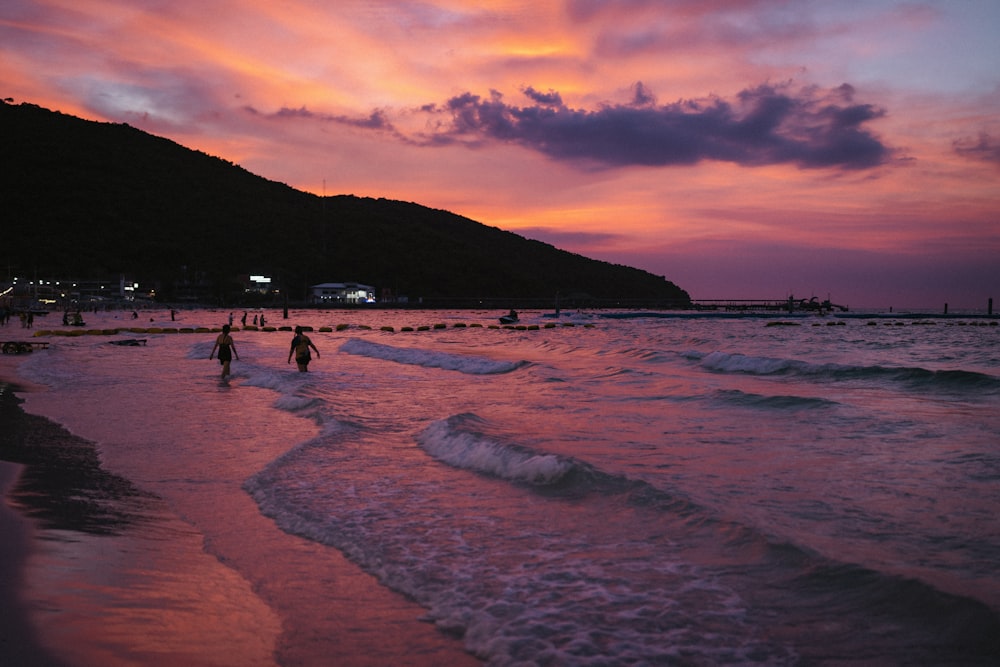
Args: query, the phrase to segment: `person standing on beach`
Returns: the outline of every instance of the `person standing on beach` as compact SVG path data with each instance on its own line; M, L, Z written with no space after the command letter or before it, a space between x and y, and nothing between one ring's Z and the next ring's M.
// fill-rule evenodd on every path
M221 376L224 380L230 373L230 364L234 354L236 359L239 359L232 336L230 334L230 325L227 324L222 326L222 332L217 338L209 357L210 361L218 348L218 358L222 366L222 372Z
M310 348L316 352L317 359L320 357L320 353L308 336L306 336L301 326L295 327L295 335L292 339L287 363L290 363L294 353L299 372L308 372L308 365L311 361Z

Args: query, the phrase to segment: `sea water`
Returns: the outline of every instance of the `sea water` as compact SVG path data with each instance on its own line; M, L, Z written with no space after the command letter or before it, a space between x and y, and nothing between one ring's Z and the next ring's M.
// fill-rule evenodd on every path
M271 324L311 326L320 355L305 374L286 362L291 332L237 331L233 376L223 382L217 362L208 361L215 333L127 333L46 338L52 346L21 363L19 374L49 389L28 395L25 407L97 443L103 466L159 498L203 538L203 550L261 592L302 588L294 618L279 608L285 635L276 656L281 664L323 633L324 600L338 597L337 585L308 576L310 562L345 556L386 589L417 602L437 631L489 665L995 664L1000 657L1000 327L976 320L795 319L782 327L765 318L602 317L603 313L526 314L520 328L498 327L491 312L293 311L287 321L268 310ZM239 555L263 538L255 522L302 541L292 552L276 540L265 567ZM183 311L176 323L158 313L155 327L220 326L228 311ZM134 326L119 313L88 316L95 328ZM373 619L359 623L359 631L382 632ZM108 344L142 338L144 346ZM230 517L254 515L242 526Z

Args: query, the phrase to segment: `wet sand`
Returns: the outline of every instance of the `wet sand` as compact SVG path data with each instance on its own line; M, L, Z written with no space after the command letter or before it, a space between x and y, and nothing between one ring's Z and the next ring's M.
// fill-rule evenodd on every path
M216 533L213 556L205 552L203 535L172 513L160 499L103 470L94 446L47 419L23 412L15 393L46 390L16 380L16 358L0 359L0 495L0 606L4 610L0 631L0 654L18 666L78 667L124 664L163 665L474 665L480 663L461 649L461 642L443 635L419 619L423 609L385 588L333 550L283 533L259 512L249 497L235 499L225 512L239 526L229 534ZM254 572L267 572L268 576L255 579ZM237 572L248 573L253 583Z
M34 627L29 620L29 608L24 596L25 569L29 558L37 547L37 530L34 523L9 505L7 497L24 470L24 466L4 459L11 455L11 445L23 436L23 413L18 406L11 387L0 374L0 533L3 537L0 541L0 609L3 613L0 622L0 655L4 656L4 663L26 667L43 666L58 667L62 665L52 653L42 646ZM11 364L3 364L9 369Z
M0 655L4 656L5 664L27 667L56 667L62 664L41 645L33 627L28 620L28 610L22 596L22 586L23 570L31 549L34 532L29 522L9 508L6 503L0 503L0 534L3 538L0 542L0 609L3 613L0 623ZM5 497L22 467L0 460L0 495ZM0 423L4 423L5 413L0 419Z

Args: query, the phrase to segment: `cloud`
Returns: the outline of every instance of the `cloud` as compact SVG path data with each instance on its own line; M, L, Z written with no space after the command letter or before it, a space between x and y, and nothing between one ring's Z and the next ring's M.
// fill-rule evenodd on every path
M304 106L296 108L281 107L278 111L267 114L261 112L252 106L243 106L243 111L253 116L276 120L316 120L324 122L330 122L363 129L392 132L396 131L383 110L372 111L368 116L360 117L312 112Z
M984 132L979 135L978 139L966 138L953 141L953 147L956 153L962 156L991 163L995 166L1000 167L1000 144L988 134Z
M567 4L567 12L575 21L590 20L601 16L626 14L647 11L663 12L665 4L660 0L570 0ZM736 11L759 11L773 5L780 7L787 4L787 0L674 0L667 8L676 15L685 16L709 15Z
M523 90L531 105L517 106L507 103L500 92L492 91L488 99L468 92L451 98L444 104L424 108L447 117L420 138L435 145L461 143L476 147L491 142L516 144L558 160L604 167L693 165L703 161L730 162L745 166L792 164L805 168L869 169L887 161L893 152L863 125L886 115L884 109L854 102L854 89L846 84L831 90L809 88L793 91L789 85L764 85L741 91L732 101L716 97L657 106L655 95L640 82L633 87L634 97L629 104L607 104L595 110L574 109L565 105L557 92L540 93L530 86Z

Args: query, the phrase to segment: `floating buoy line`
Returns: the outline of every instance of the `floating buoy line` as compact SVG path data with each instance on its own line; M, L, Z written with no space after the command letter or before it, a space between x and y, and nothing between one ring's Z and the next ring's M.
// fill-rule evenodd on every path
M937 325L937 321L924 319L908 322L897 320L879 322L871 320L864 323L868 326L894 326L898 327L907 326L933 326ZM944 326L969 326L973 327L980 326L996 326L1000 325L995 319L990 321L953 321L946 322ZM765 324L766 327L796 327L803 326L804 323L799 321L790 321L778 320L776 321L770 321ZM825 322L825 326L846 326L846 322L842 320ZM823 326L824 323L818 322L813 322L810 326L817 327Z
M218 333L222 331L222 327L126 327L99 329L75 329L37 330L33 333L33 337L52 336L73 337L107 335L118 335L127 333L142 334L203 334ZM578 324L571 322L532 324L484 325L480 323L455 323L450 326L454 329L501 329L521 331L530 331L577 327L594 328L594 324ZM362 331L370 331L377 328L370 325L338 324L334 326L321 326L317 328L310 326L302 326L302 331L326 333L354 329ZM244 326L232 325L230 331L294 332L293 326L264 326L248 325ZM398 332L419 332L448 329L448 325L443 322L431 325L409 326L399 327ZM392 326L382 326L377 329L383 332L394 333L398 330Z
M95 329L41 329L33 332L33 337L55 336L59 337L108 336L128 333L139 334L206 334L222 332L222 327L181 327L155 326L151 327L126 327ZM377 327L371 325L342 323L335 325L326 325L318 327L302 325L303 331L326 333L350 330L367 331L377 330L389 333L401 333L435 331L448 329L449 325L442 323L427 325L394 327L389 325ZM451 324L452 329L478 329L531 331L578 327L595 328L593 323L578 324L573 322L534 324L499 324L463 323ZM294 328L289 325L275 326L233 325L230 331L293 332ZM930 320L916 320L909 322L897 320L883 322L867 321L866 326L935 326L937 322ZM946 322L943 326L998 326L998 321L963 321ZM765 327L801 327L804 322L779 320L767 322ZM825 323L813 322L811 326L845 326L845 321L830 321Z

